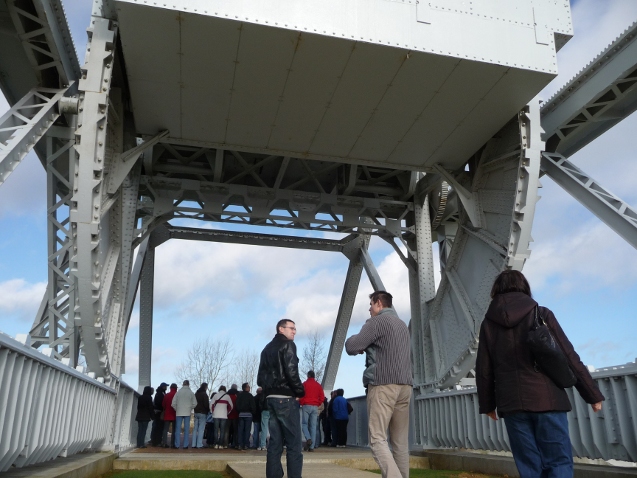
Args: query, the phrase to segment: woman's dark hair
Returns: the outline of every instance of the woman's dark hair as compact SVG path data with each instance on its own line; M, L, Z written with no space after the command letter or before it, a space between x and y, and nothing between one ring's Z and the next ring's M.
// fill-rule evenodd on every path
M501 272L495 280L491 292L491 298L494 298L496 295L511 292L521 292L531 297L532 297L530 285L525 277L521 272L514 270L506 270Z
M226 391L226 387L223 385L220 386L218 391L224 391L224 392Z
M154 389L150 386L145 386L143 390L143 395L151 395L154 393Z

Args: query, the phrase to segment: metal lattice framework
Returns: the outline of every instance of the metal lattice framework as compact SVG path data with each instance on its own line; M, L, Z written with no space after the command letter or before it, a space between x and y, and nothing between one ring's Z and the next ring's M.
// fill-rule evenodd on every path
M505 268L521 269L528 256L540 174L546 173L631 243L637 245L637 213L569 161L568 157L636 109L635 24L541 108L533 98L556 73L555 52L572 34L567 3L537 2L515 6L483 2L468 11L463 2L445 2L327 1L301 12L291 0L278 0L267 6L256 0L175 0L163 9L137 0L99 0L93 3L84 66L79 67L60 0L0 0L0 18L12 33L0 45L0 86L12 107L0 120L0 185L33 148L47 171L48 286L26 343L74 368L81 359L114 398L107 449L129 433L131 393L120 394L119 376L124 372L124 343L138 289L140 293L140 386L150 385L153 318L153 283L156 248L172 238L341 252L349 261L325 372L324 388L333 387L363 270L376 290L385 288L367 249L373 235L390 243L404 263L409 277L417 439L428 436L428 401L433 391L471 382L477 337L493 278ZM442 281L436 290L432 244L439 243ZM224 230L184 227L184 220L223 224ZM341 235L340 240L311 237L324 231ZM276 234L277 228L299 230L298 236ZM227 231L231 226L251 227L251 232ZM269 233L254 232L267 225Z

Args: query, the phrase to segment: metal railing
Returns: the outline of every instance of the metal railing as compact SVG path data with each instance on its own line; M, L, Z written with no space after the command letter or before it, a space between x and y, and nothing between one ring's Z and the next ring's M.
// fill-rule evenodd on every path
M574 388L566 389L573 408L567 415L573 452L576 457L610 460L637 461L637 362L624 365L599 369L591 374L605 397L602 411L595 413ZM460 389L417 396L411 408L410 444L411 448L460 448L499 451L510 451L508 438L503 420L494 421L479 413L476 387ZM368 446L366 396L348 399L354 410L350 416L348 427L348 445L359 446Z
M51 350L37 351L29 346L30 336L20 336L20 342L0 332L0 471L7 471L11 466L19 467L51 460L59 456L68 456L87 450L120 450L132 447L136 426L132 412L136 408L137 392L119 380L115 389L86 374L50 357Z

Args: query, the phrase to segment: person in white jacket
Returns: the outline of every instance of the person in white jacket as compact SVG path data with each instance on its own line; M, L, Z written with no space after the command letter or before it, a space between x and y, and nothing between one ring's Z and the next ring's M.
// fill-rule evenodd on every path
M191 413L197 404L195 395L190 388L188 380L184 380L182 388L173 396L172 405L176 412L176 418L175 427L176 431L175 444L175 448L179 449L181 443L180 439L182 422L184 425L184 437L183 448L187 449L189 445L189 434Z
M213 420L213 439L211 444L216 448L227 448L227 442L225 442L225 431L227 423L227 417L233 407L232 401L226 390L226 386L219 386L219 391L212 397L210 401Z

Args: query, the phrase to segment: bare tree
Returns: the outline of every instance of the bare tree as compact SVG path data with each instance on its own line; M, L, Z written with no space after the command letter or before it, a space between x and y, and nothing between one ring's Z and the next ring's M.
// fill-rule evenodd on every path
M216 340L209 337L195 341L188 351L187 357L177 368L175 372L178 382L188 379L195 387L198 387L204 382L208 383L210 391L216 389L219 380L232 360L232 346L228 340Z
M317 382L321 382L325 369L327 356L327 352L325 342L325 337L320 334L318 330L314 330L308 338L308 342L303 348L301 360L301 368L300 372L306 373L310 370L314 370Z
M242 384L247 382L250 386L253 394L256 390L256 383L257 375L260 359L259 353L247 350L237 354L236 354L231 367L228 368L225 381L229 384L236 383L240 388Z

